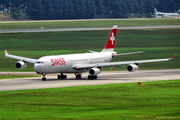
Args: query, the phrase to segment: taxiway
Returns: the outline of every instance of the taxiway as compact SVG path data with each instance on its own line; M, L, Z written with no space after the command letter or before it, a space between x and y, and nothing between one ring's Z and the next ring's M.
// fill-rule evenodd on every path
M85 31L100 30L110 30L113 28L111 27L94 27L90 28L62 28L46 29L42 28L44 29L33 29L17 30L0 30L0 33L18 33L33 32L53 32L68 31ZM141 26L125 27L118 27L118 29L143 29L158 28L180 28L180 25L163 25L161 26Z
M98 79L96 80L88 80L87 77L88 73L84 73L81 80L76 80L74 74L67 74L68 76L67 80L57 80L56 76L55 74L51 75L47 75L47 80L49 81L41 81L41 77L29 78L4 79L0 80L0 91L4 91L21 90L34 89L53 88L69 87L74 86L96 85L109 84L126 83L141 82L156 81L167 80L171 80L180 79L180 69L173 69L171 70L140 70L135 72L121 71L104 71L100 74L98 75ZM25 73L17 72L13 74L21 74L35 75L35 72L29 72L31 73L23 72ZM0 73L1 74L7 74L7 72L2 72L4 73ZM13 72L8 74L10 74L10 75L14 73Z

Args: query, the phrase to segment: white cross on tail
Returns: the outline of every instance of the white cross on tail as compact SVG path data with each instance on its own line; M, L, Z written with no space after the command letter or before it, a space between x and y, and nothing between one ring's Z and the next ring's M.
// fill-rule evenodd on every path
M115 36L114 38L114 33L112 33L112 37L110 37L111 42L112 40L112 46L114 44Z

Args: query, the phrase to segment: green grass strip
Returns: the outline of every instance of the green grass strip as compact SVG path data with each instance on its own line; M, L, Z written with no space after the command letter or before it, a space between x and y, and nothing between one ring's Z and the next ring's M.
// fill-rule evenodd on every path
M39 77L37 76L33 76L19 75L10 75L6 74L8 75L0 75L0 79L8 79L17 78L21 78L34 77Z
M0 119L5 120L11 120L18 119L16 120L25 119L31 119L36 120L43 119L41 120L47 119L58 120L56 119L67 120L95 120L93 119L104 120L124 119L128 120L135 119L139 120L150 119L162 119L160 120L174 119L172 120L180 119L180 93L179 95L180 87L180 80L173 80L171 81L147 82L142 83L144 84L139 87L136 83L105 85L76 87L60 88L47 89L35 90L14 91L4 92L0 92Z
M25 69L19 70L15 68L15 63L18 61L13 59L4 57L4 49L7 49L10 55L11 54L38 59L43 56L50 55L75 54L73 53L87 53L89 50L100 51L103 49L108 37L110 32L108 29L104 31L87 31L61 32L39 33L29 33L7 34L0 34L0 60L1 58L0 67L0 71L34 71L34 65L29 63ZM118 30L117 38L115 48L116 53L124 53L140 51L145 51L141 54L122 56L114 57L113 61L124 61L156 59L166 58L170 57L175 54L178 54L172 61L167 62L149 63L140 65L140 70L149 69L180 69L180 63L179 65L180 58L179 53L180 51L180 28L171 28L167 29L152 29L130 30ZM117 66L116 65L114 70L125 70L127 69ZM108 69L103 70L110 70L110 68L106 68Z
M53 28L78 28L95 27L111 27L114 25L118 25L119 27L126 26L146 26L163 25L180 25L180 19L156 19L152 18L154 19L124 19L106 20L84 20L66 21L40 21L30 22L24 21L26 22L15 22L9 23L11 22L4 23L0 23L0 30L19 29L39 29L42 27L46 28L44 29Z

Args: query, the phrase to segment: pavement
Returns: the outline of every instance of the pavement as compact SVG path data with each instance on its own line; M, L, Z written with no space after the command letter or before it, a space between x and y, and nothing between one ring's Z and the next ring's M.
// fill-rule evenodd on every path
M171 80L180 80L180 69L171 69L169 70L140 70L135 72L121 71L103 71L98 75L98 79L96 80L89 80L87 79L88 73L84 73L81 80L76 80L74 74L67 74L67 80L57 80L57 74L51 74L46 76L47 80L48 81L42 81L41 78L42 77L25 78L7 79L1 79L0 82L0 91L4 91L21 90L35 89L54 88L68 87L77 86L96 85L111 84L125 83L144 82L154 81ZM0 75L9 73L10 75L14 74L23 75L36 75L35 72L1 72Z
M16 30L0 30L0 33L18 33L33 32L52 32L67 31L84 31L99 30L110 30L113 28L111 27L94 27L90 28L62 28L46 29L42 28L44 29L39 28L41 29L32 29ZM180 25L163 25L161 26L141 26L125 27L118 27L118 29L143 29L158 28L180 28Z

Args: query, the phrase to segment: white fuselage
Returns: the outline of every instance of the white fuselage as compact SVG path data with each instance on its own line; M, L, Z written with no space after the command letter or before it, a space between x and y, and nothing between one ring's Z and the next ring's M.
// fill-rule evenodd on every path
M167 13L159 12L155 14L163 17L163 18L168 17L175 16L179 17L179 14L177 13Z
M79 73L86 72L89 70L87 69L74 69L73 67L76 65L91 64L102 63L106 63L112 60L112 52L98 52L94 53L90 53L74 54L64 55L46 56L42 57L38 59L38 61L34 64L34 68L37 72L42 74L43 73L47 73L45 74L52 73Z

